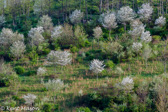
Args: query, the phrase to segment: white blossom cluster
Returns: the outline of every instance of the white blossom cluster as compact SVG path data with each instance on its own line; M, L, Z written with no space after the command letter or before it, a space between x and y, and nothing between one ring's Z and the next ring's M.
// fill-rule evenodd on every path
M67 51L52 51L48 54L47 59L47 60L53 64L57 64L63 66L64 66L71 63L72 60L71 53L70 53Z
M95 27L97 28L93 29L94 34L93 34L96 39L98 39L102 36L103 32L101 28L102 27Z
M2 26L6 21L5 22L5 17L6 16L2 15L0 17L0 26Z
M148 43L152 41L152 39L151 35L149 31L145 31L147 32L143 32L141 36L141 40L144 42Z
M115 73L120 75L124 73L124 72L121 67L116 67L115 72Z
M136 19L132 21L131 24L130 24L133 29L142 25L144 24L138 19Z
M151 7L149 3L144 3L146 4L142 4L141 8L139 9L138 13L140 16L140 18L147 21L151 16L153 12L153 10L152 5Z
M23 96L23 98L26 102L24 103L27 104L31 105L35 102L33 101L38 97L36 95L28 93L28 94Z
M121 83L121 86L123 86L123 89L126 90L132 90L134 87L134 82L132 78L128 77L127 77L123 79Z
M30 38L30 44L32 45L36 45L37 46L44 41L44 37L42 35L43 31L44 33L43 27L39 26L41 27L33 28L31 28L31 29L28 34L28 35Z
M166 23L166 18L162 16L160 17L157 19L156 18L155 25L157 25L161 27L165 25Z
M46 68L43 67L39 67L37 70L37 75L42 75L46 74L46 70L47 72Z
M21 57L25 51L26 47L24 43L21 41L17 41L15 42L14 42L10 48L10 51L13 56L17 58Z
M9 46L13 44L14 42L19 41L24 41L24 36L23 35L16 32L14 33L11 29L5 28L3 28L1 33L0 36L0 41L1 39L0 44Z
M80 11L82 10L75 9L77 10L73 11L71 15L69 16L71 23L75 24L76 23L80 23L84 16L84 13Z
M118 27L117 26L116 17L114 13L105 13L102 21L102 26L105 28L110 29Z
M63 81L60 80L62 79L58 79L54 80L56 79L51 80L49 79L47 83L43 83L43 84L46 88L48 90L58 90L56 91L63 89L66 85L65 86Z
M31 37L36 33L34 32L39 32L41 35L44 31L43 27L39 26L40 27L32 28L31 29L28 34L29 37Z
M78 92L79 96L83 96L83 90L82 89Z
M59 38L63 32L63 28L60 24L59 26L56 26L52 32L51 37L54 41L55 40Z
M134 83L133 79L128 76L129 77L123 78L123 80L119 83L115 84L115 87L119 89L124 90L126 93L131 91L134 87Z
M138 42L134 42L132 46L133 51L138 52L142 49L142 44Z
M90 70L91 70L95 73L97 74L102 72L104 69L105 65L104 64L103 65L104 61L101 61L97 59L95 59L91 62L90 66Z
M42 28L46 31L51 31L53 27L52 19L47 15L43 15L38 22L37 26L41 27L39 26L44 27Z
M141 25L134 27L132 31L131 29L128 33L133 37L136 38L136 37L140 37L141 35L145 30L145 27L142 23Z
M120 9L117 14L117 17L119 21L125 23L125 22L129 22L133 20L135 16L135 14L133 10L133 9L128 6L127 6L120 8Z

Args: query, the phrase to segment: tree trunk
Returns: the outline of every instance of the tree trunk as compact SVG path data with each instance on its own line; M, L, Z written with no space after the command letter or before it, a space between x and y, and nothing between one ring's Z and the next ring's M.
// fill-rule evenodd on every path
M85 7L87 20L88 20L88 9L87 4L87 0L85 0Z
M100 14L102 11L102 0L100 0L99 11Z

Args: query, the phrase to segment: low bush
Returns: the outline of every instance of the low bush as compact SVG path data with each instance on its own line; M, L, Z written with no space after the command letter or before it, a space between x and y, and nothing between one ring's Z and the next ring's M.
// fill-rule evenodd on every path
M109 60L105 63L105 67L113 69L111 68L114 68L115 64L114 65L113 61Z
M14 68L17 74L21 75L25 73L25 69L21 66L17 66Z

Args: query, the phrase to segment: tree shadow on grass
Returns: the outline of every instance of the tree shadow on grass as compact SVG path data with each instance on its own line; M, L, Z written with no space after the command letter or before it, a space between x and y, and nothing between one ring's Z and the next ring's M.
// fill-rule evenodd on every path
M83 79L97 79L97 74L92 73L92 71L83 69L79 69L77 74L75 74L72 76L79 77L83 77ZM98 74L98 78L104 78L108 77L113 78L118 78L119 76L115 74L109 73L106 71L103 73Z
M162 73L147 73L143 72L142 71L141 76L146 77L152 77L160 75Z

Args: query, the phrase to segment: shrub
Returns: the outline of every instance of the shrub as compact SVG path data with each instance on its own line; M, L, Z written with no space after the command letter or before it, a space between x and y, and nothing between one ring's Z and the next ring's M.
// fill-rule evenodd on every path
M43 54L45 55L49 54L51 50L47 48L48 49L43 49Z
M105 67L113 69L112 68L116 65L112 62L114 61L108 60L105 64L106 66Z
M81 108L77 108L77 112L91 112L91 110L87 107L79 107Z
M19 79L18 78L18 77L12 67L9 65L3 63L1 64L0 65L0 69L1 67L0 72L0 87L6 87L12 85L13 82Z
M0 87L8 87L10 84L9 79L0 79ZM2 75L1 73L0 75Z
M119 60L124 57L125 53L124 55L123 47L124 48L120 43L116 42L108 42L106 43L101 43L101 47L102 51L104 54L105 55L109 56L108 57L108 58L113 59L114 62Z
M47 90L57 90L58 91L66 87L68 85L64 85L64 82L60 80L62 79L60 79L54 80L56 79L50 80L49 78L48 82L44 83L45 82L42 82L44 86L45 86Z
M42 110L45 112L52 112L53 106L53 104L51 104L47 103L49 104L44 104Z
M63 33L61 34L61 38L58 39L58 43L63 47L70 47L70 45L75 45L76 44L76 40L77 40L74 36L73 30L71 25L67 24L64 24L63 29Z
M18 66L14 68L17 74L22 75L24 72L25 74L25 70L22 66Z
M21 58L19 61L20 65L21 64L27 65L29 62L29 58Z
M72 46L70 49L72 53L74 53L80 50L75 46Z
M28 71L26 74L26 76L31 76L36 74L36 71Z
M154 40L159 41L161 40L161 37L158 35L154 35L153 38Z
M58 43L64 48L68 48L72 45L76 46L77 47L85 47L85 45L89 46L89 42L87 40L87 36L89 36L85 33L84 28L78 25L77 27L76 25L74 32L72 26L68 24L64 24L63 29L63 34L62 32L59 39L58 37Z

